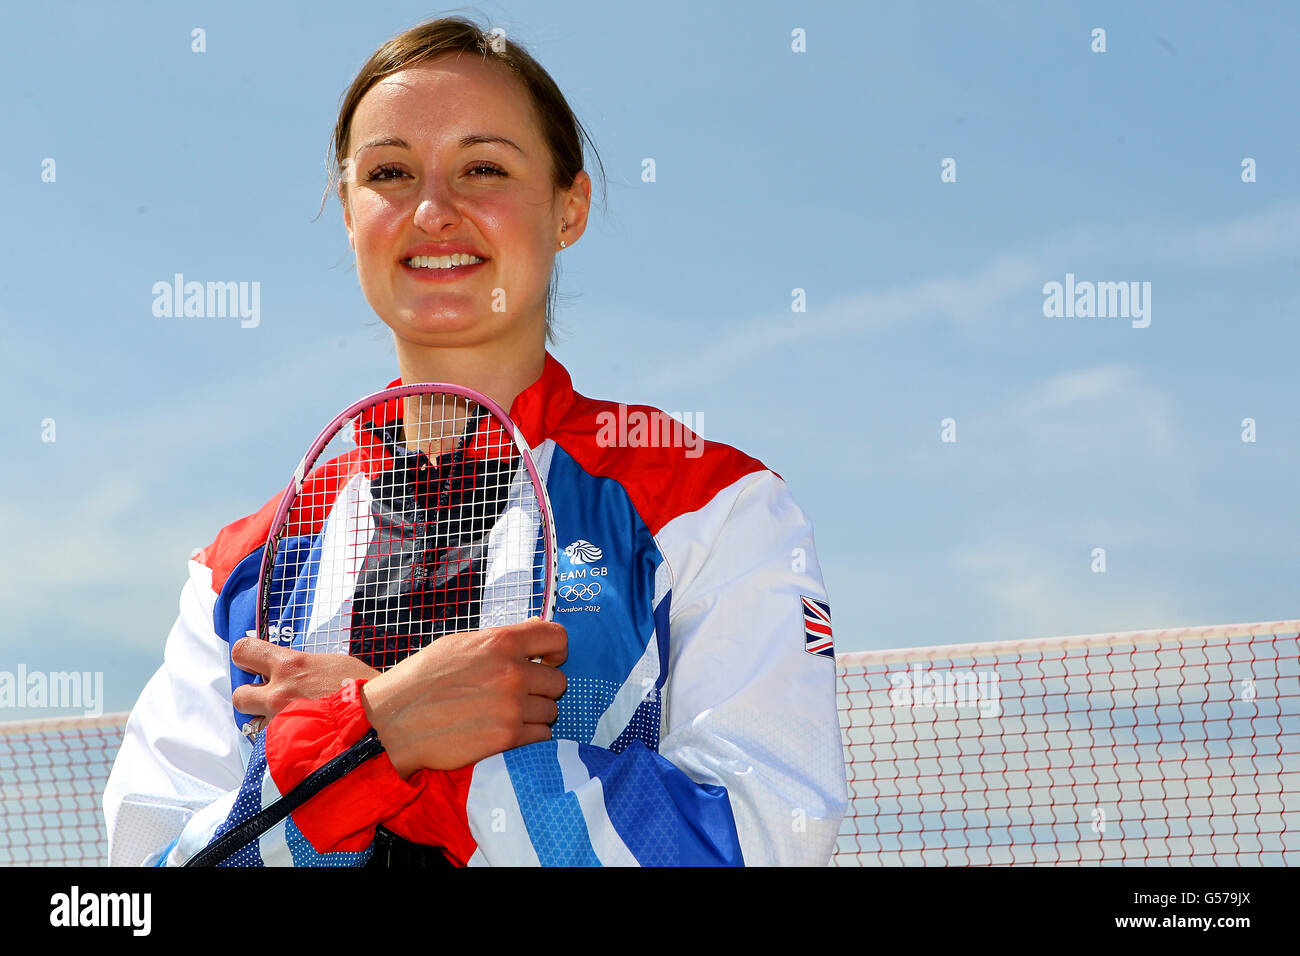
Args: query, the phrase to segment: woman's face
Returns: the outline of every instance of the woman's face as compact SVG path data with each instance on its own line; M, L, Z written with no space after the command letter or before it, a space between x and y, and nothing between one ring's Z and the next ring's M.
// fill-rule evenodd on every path
M569 193L553 192L551 156L533 118L528 94L507 72L472 55L449 55L386 77L365 94L354 113L347 154L354 162L343 172L345 221L356 258L360 284L370 305L399 338L417 346L470 347L488 343L537 347L543 340L546 288L561 237L571 246L584 227L591 180L583 172ZM410 263L413 256L443 256L458 252L476 255L485 262L452 269L431 269ZM480 142L480 137L508 140ZM562 218L569 227L561 234Z

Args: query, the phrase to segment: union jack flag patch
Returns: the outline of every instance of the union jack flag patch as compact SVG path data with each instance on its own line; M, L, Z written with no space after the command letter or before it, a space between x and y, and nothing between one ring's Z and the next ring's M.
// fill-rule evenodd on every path
M834 659L834 653L829 604L806 596L801 595L806 639L805 650L809 653Z

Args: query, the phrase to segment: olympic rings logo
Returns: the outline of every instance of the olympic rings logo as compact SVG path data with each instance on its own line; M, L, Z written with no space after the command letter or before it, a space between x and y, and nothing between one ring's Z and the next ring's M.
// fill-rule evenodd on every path
M599 582L592 582L575 585L565 585L559 588L558 593L560 598L571 601L575 600L588 601L600 594L601 586Z

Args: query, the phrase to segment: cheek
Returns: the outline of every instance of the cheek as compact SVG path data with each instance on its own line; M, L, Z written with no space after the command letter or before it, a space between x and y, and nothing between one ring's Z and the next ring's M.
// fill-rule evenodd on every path
M372 195L361 196L353 205L352 209L354 237L359 251L364 249L368 251L385 249L395 241L400 234L405 213L394 205Z
M503 193L496 196L484 196L464 208L465 216L473 221L481 232L501 249L536 249L540 239L543 248L545 244L543 236L547 227L545 217L539 215L537 200L527 195L518 193Z

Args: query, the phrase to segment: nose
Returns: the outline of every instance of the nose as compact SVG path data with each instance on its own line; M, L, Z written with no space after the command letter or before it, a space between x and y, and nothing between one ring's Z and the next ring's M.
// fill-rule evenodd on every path
M435 235L443 230L448 224L455 225L461 217L446 191L434 191L419 203L414 215L414 224L428 234Z

